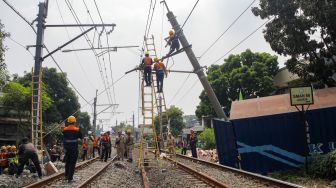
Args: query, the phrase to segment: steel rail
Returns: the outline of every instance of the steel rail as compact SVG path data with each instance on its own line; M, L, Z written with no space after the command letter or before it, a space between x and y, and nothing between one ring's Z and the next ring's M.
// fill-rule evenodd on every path
M42 180L25 186L22 187L26 188L39 188L43 186L45 186L55 181L64 177L65 172L63 171L50 176L45 179ZM76 165L75 170L79 170L84 168L88 166L90 164L94 162L99 159L99 157L95 157L97 158L91 159L83 163Z
M144 188L150 188L149 181L149 180L146 173L145 169L142 167L141 168L141 172L143 183Z
M186 159L199 163L205 164L205 165L214 167L224 171L230 171L234 173L239 173L237 174L243 175L252 179L259 180L259 181L271 184L275 186L281 187L292 188L303 188L303 186L298 185L280 180L272 178L254 173L238 169L227 166L226 166L211 162L196 158L190 157L184 155L178 154L175 156Z
M115 155L112 159L111 161L110 161L103 167L97 172L92 176L86 180L81 184L78 186L76 187L79 188L88 187L90 183L96 179L96 178L100 176L100 174L104 172L107 168L110 165L117 159L117 155Z
M204 182L209 185L214 187L221 188L228 188L230 187L209 176L194 169L188 166L187 166L182 163L175 160L171 159L167 157L164 157L165 159L170 161L175 164L183 170L188 173L196 177Z

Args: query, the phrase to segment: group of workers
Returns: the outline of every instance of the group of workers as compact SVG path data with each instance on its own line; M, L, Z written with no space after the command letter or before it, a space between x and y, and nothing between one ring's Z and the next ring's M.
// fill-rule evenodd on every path
M115 142L115 146L117 150L117 156L118 160L124 160L126 157L128 162L133 162L132 151L134 147L134 139L132 135L131 136L131 131L129 128L126 132L126 136L120 131L118 131L118 137L117 137Z
M23 171L25 165L28 164L29 166L29 159L34 165L34 171L37 171L39 179L40 178L42 177L42 172L39 161L38 157L37 150L33 144L29 142L27 137L24 137L22 140L17 153L16 148L16 146L3 146L1 147L0 160L0 174L2 173L4 169L8 168L8 174L12 175L16 174L16 177L19 177Z
M178 144L181 149L181 153L182 155L186 155L186 152L188 148L191 150L192 157L197 158L197 136L194 130L190 130L189 143L189 145L187 141L187 140L182 138L182 139ZM174 156L174 158L176 154L175 151L175 140L173 136L169 132L167 140L167 144L168 152Z
M161 59L157 57L154 58L154 62L153 60L150 56L149 52L145 52L145 56L142 60L141 67L143 67L144 73L144 79L147 87L151 85L151 83L152 65L154 64L154 70L156 74L157 90L158 93L162 93L164 76L168 77L167 76L167 70L165 64L164 64L162 59L165 58L169 57L174 51L178 51L180 47L180 46L177 34L172 30L170 31L169 32L169 37L166 38L167 40L166 48L169 44L170 45L170 49L167 55Z
M0 173L1 175L4 169L9 167L11 160L15 158L17 153L16 150L16 146L14 145L9 145L5 146L1 146L0 149Z

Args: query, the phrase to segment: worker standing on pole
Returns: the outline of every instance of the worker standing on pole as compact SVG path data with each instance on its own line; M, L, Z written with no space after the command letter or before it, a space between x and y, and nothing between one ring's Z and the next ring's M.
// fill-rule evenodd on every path
M65 159L65 178L68 182L69 183L73 182L73 177L78 156L78 139L82 139L83 138L82 133L81 133L79 128L75 125L77 119L73 116L69 116L67 120L67 125L63 130L64 141Z
M165 38L168 39L167 44L165 46L166 48L169 44L170 46L170 50L166 56L166 57L168 56L175 51L178 51L180 47L179 40L177 34L172 30L170 30L169 33L169 37Z
M157 57L155 57L154 60L155 64L154 62L154 69L156 73L157 87L157 92L160 93L161 93L163 88L163 84L164 74L167 78L167 71L165 66L163 62L161 60L161 63Z
M152 67L153 61L151 57L149 57L149 52L147 52L146 51L145 56L142 61L141 65L144 69L144 78L146 85L146 86L150 86L151 84L151 77Z

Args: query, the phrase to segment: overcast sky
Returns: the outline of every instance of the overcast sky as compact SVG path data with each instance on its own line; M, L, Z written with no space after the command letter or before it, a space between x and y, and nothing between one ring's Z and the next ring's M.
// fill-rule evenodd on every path
M106 83L112 84L112 80L116 81L127 71L135 67L140 62L140 47L131 49L120 49L116 52L110 52L111 65L107 54L99 59L101 64L99 65L92 51L83 51L67 53L59 52L55 53L54 57L75 87L88 101L92 101L95 95L96 88L100 92L104 90L103 77ZM211 44L232 22L253 0L200 0L183 30L186 37L191 44L196 56L200 56ZM113 23L117 25L109 37L110 46L134 45L142 47L150 0L96 0L104 23ZM111 90L112 102L120 105L116 110L119 114L102 113L97 118L102 119L110 119L104 123L106 128L115 124L116 120L121 121L130 120L134 111L136 124L138 119L139 89L139 76L136 71L123 77ZM167 104L176 106L182 109L186 115L194 114L202 87L195 74L191 74L187 80L188 74L172 73L164 81L164 91ZM212 64L263 23L264 21L256 17L248 10L238 21L199 61L202 66ZM11 34L11 38L23 45L34 45L36 37L32 29L1 0L0 5L0 19L5 26L5 30ZM30 71L34 63L33 57L22 47L7 38L4 42L8 49L6 52L5 61L11 74L17 73L22 76L25 71ZM159 56L166 54L168 50L164 45L162 38L166 37L171 26L167 19L165 10L159 0L157 0L149 35L154 34L156 47ZM82 31L78 28L46 28L45 33L45 44L51 51L66 42L77 35ZM46 20L47 24L63 24L62 16L66 24L76 23L67 5L65 0L50 0L48 15ZM93 0L71 0L69 1L82 23L92 23L84 2L87 4L90 13L95 23L101 23ZM256 52L267 52L275 54L264 39L261 29L251 37L231 52L235 54L240 53L248 48ZM178 22L182 25L197 0L166 0L169 7L177 18ZM38 0L8 0L26 18L31 21L35 19L38 14ZM192 67L186 55L182 53L174 57L175 64L170 69L179 70L192 70ZM89 48L87 41L82 37L63 49ZM91 115L93 110L83 99L78 97L82 107L82 111L86 111ZM98 47L97 33L91 31L88 35L94 46ZM98 104L108 104L109 102L106 92L98 97ZM50 57L43 62L43 67L57 67ZM107 46L105 33L101 39L103 46ZM282 67L285 58L281 57L279 61ZM215 63L220 65L227 56ZM99 106L98 112L105 107ZM258 0L252 6L258 6ZM173 63L169 59L169 68ZM34 48L29 49L34 54ZM185 82L184 88L180 86ZM103 72L101 75L99 66Z

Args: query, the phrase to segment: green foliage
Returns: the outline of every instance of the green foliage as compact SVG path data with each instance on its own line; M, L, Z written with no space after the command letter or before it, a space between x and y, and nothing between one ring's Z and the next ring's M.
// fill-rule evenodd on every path
M79 112L74 115L77 117L77 124L80 128L83 134L85 135L87 134L90 129L91 131L90 117L88 113L86 112Z
M113 131L116 133L120 131L122 131L120 132L124 131L126 132L128 128L129 130L129 127L132 131L133 130L133 126L125 123L126 122L120 122L120 124L112 127Z
M336 180L335 180L331 182L330 185L331 188L336 188Z
M336 151L335 151L322 155L314 155L309 163L309 173L314 177L316 177L328 179L333 180L331 179L336 179Z
M6 33L3 28L4 28L4 25L3 25L0 20L0 91L2 90L6 83L9 79L9 74L7 70L6 69L6 63L5 65L4 60L5 52L6 48L3 43L4 39L9 36L9 33Z
M203 148L204 149L214 149L216 148L215 139L214 130L210 128L205 128L204 130L198 137L199 140L204 143Z
M336 23L334 19L336 16L336 4L332 1L300 0L294 0L290 1L284 0L260 0L260 8L254 7L252 10L255 16L258 16L262 19L275 18L266 24L266 28L264 31L264 37L274 51L282 55L291 56L286 64L287 68L292 72L297 74L307 82L320 82L329 86L335 86L335 81L329 77L336 72Z
M168 110L167 108L167 112L166 112L170 121L170 130L173 136L176 137L181 134L184 127L185 127L185 123L183 121L183 112L180 108L173 106L171 106Z
M65 119L70 115L77 111L80 107L77 96L73 90L69 87L66 79L66 75L57 72L55 68L42 68L42 78L45 85L45 90L54 102L54 104L44 112L43 117L43 121L47 123L51 123L58 122ZM28 73L22 77L18 77L16 81L26 86L30 86L31 82L32 74Z
M0 100L3 105L13 109L17 112L20 119L23 117L24 113L29 112L31 108L31 106L32 92L31 87L25 87L19 83L13 81L11 82L3 88L4 94L4 96L0 98ZM53 101L50 99L46 92L42 92L42 105L43 109L47 109L51 106Z
M248 49L246 51L238 55L231 55L226 59L224 64L220 65L212 65L208 70L208 79L220 103L224 108L227 113L230 111L231 103L239 98L239 92L241 91L244 99L256 98L257 96L261 97L270 95L275 89L273 78L278 71L278 67L277 56L274 56L267 53L254 53ZM196 115L200 118L203 116L216 116L216 115L205 92L203 90L199 98L200 98L200 102L196 110Z

